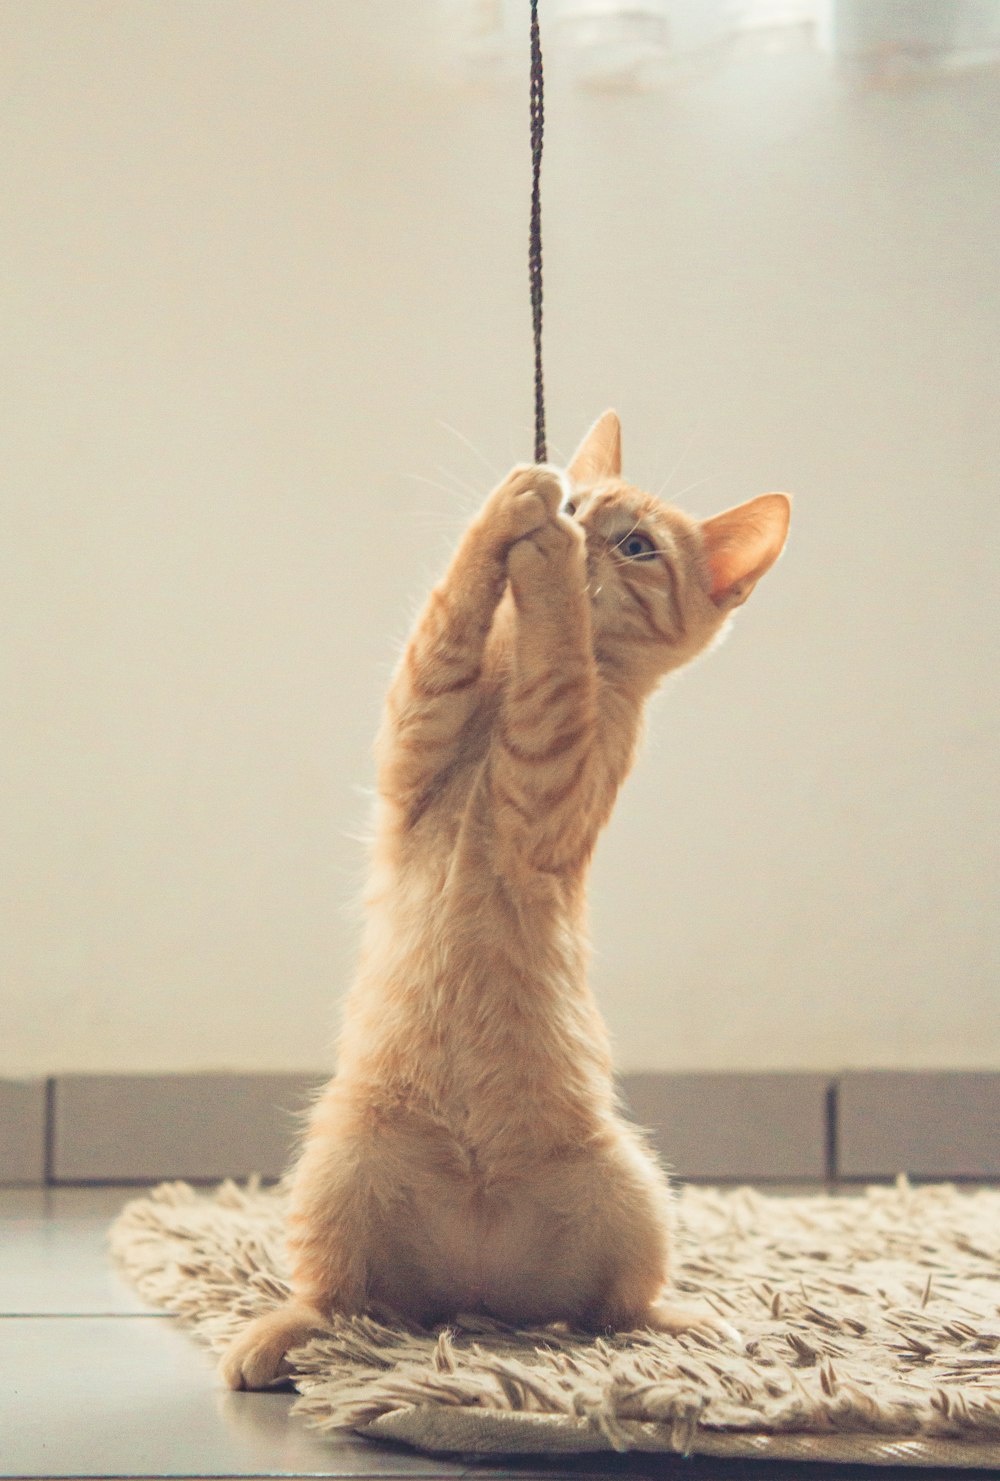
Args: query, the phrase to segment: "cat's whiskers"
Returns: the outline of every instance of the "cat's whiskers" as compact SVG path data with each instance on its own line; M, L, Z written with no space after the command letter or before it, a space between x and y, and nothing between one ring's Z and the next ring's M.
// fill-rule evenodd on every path
M451 480L457 492L473 501L473 507L478 507L483 497L483 490L481 485L477 485L463 479L456 473L445 465L439 463L434 465L435 471L443 477Z
M437 419L438 425L462 442L482 463L489 472L492 478L499 482L502 476L502 472L493 466L482 451L473 443L469 437L453 426L441 419Z
M482 485L461 476L453 469L446 464L439 462L433 465L435 471L443 477L449 480L458 488L465 492L475 492L479 498L483 493Z
M479 490L473 495L470 487L456 487L417 473L407 472L402 476L416 481L447 495L453 507L458 499L461 499L460 512L468 513L468 501L471 497L476 505L481 502L482 494ZM408 511L427 514L431 519L440 519L442 528L454 526L450 515L440 515L435 511Z
M685 441L681 451L671 467L670 471L657 492L657 498L664 499L668 488L678 470L690 451L695 441L702 431L705 425L706 418L704 414L696 424Z
M691 483L671 497L674 501L682 498L693 490L722 476L721 472L716 472L707 475Z
M406 472L403 476L409 479L422 483L439 491L452 495L457 491L453 488L446 485L438 480L431 479L424 475L418 473Z

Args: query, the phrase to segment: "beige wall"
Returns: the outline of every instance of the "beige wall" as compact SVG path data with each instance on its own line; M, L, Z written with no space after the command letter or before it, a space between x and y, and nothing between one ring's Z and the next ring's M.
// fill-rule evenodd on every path
M0 620L4 673L1 1071L309 1067L323 1063L354 950L372 735L386 678L412 612L490 477L530 451L530 357L524 241L528 167L524 77L447 83L405 42L424 6L275 0L34 0L0 9L3 524ZM719 650L656 702L648 745L600 851L593 883L594 976L628 1068L995 1066L1000 1062L996 918L997 189L1000 85L985 75L865 92L809 53L716 61L643 96L595 96L571 87L552 56L545 183L547 365L553 454L566 453L590 418L612 403L624 416L627 473L703 514L776 486L798 493L790 548Z

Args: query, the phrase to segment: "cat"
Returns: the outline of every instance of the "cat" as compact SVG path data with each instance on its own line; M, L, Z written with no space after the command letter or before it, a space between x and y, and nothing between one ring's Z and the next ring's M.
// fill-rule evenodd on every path
M636 752L644 703L662 677L706 649L782 551L789 522L789 497L770 493L700 523L622 481L620 421L610 410L589 431L564 475L548 465L519 466L490 494L418 620L391 685L377 745L378 817L360 970L346 1009L337 1073L315 1105L291 1186L287 1231L292 1297L251 1324L222 1356L221 1375L232 1388L264 1388L286 1373L285 1353L324 1327L333 1313L391 1312L426 1326L474 1311L519 1326L563 1321L594 1331L722 1326L712 1313L679 1307L670 1299L671 1194L666 1174L617 1106L608 1034L586 981L585 882L592 851Z

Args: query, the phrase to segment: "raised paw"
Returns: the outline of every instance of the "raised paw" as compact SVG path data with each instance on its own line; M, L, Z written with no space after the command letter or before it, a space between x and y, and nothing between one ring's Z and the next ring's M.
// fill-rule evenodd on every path
M539 464L528 467L525 471L528 486L523 497L533 495L535 500L541 503L545 510L548 522L557 518L560 507L568 499L570 491L568 483L563 473L550 465Z
M585 535L580 526L564 514L557 514L553 520L548 520L513 543L507 556L507 570L517 595L517 584L530 578L534 572L541 576L550 571L554 563L584 566Z
M508 547L514 542L531 535L557 519L559 509L569 491L564 476L554 468L543 464L517 466L492 495L484 511L484 517L492 534L501 546Z
M326 1324L322 1316L312 1308L291 1301L256 1319L232 1342L220 1361L219 1371L228 1388L254 1390L265 1389L284 1379L291 1370L286 1360L287 1351L305 1343L311 1335L324 1329Z

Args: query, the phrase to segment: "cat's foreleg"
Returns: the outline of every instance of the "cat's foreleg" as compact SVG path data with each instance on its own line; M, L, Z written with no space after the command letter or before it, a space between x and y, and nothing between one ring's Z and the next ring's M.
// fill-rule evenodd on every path
M478 685L487 637L507 582L507 556L513 544L550 521L565 491L559 474L545 467L519 466L493 492L463 538L444 577L434 590L416 623L391 686L377 747L380 795L407 808L420 803L432 781L448 767L464 729L479 701Z
M498 833L516 846L534 867L556 870L591 850L594 840L594 789L597 776L597 673L593 653L584 531L573 520L555 511L547 523L512 546L506 562L516 611L511 678L506 688L491 759L491 776L497 808Z

